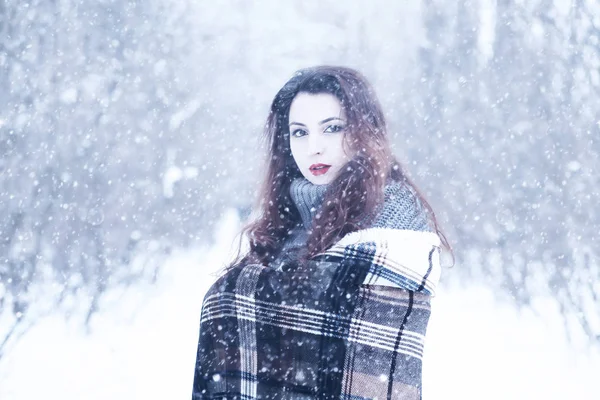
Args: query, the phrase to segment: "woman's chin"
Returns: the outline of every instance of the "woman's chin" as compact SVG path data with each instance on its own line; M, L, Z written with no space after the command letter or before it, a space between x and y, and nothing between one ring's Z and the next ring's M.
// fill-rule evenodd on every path
M331 176L329 171L325 174L321 175L316 175L316 176L311 174L309 175L304 175L304 176L307 180L313 184L318 185L325 185L330 183L333 181L332 174Z

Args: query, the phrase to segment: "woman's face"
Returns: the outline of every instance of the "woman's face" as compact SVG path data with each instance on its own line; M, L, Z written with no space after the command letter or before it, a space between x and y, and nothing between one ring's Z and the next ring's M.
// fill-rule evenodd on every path
M339 172L350 159L349 151L344 146L344 137L346 133L347 121L345 113L338 99L330 94L318 94L298 93L291 104L289 116L290 145L293 158L304 177L312 183L318 185L329 184L335 179Z

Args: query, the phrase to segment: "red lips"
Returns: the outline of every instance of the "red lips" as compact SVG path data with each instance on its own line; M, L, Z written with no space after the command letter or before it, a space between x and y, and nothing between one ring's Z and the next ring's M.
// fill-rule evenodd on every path
M327 173L327 172L331 166L326 164L318 163L320 164L314 164L309 167L309 169L314 176L318 176Z

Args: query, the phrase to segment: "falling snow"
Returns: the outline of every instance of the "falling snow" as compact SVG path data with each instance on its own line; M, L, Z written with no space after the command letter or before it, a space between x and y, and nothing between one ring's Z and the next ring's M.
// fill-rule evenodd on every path
M344 64L362 71L375 86L387 118L393 148L433 208L456 254L456 265L443 271L444 292L436 300L424 369L426 398L475 398L596 398L588 371L600 368L594 355L600 344L600 258L598 253L600 165L600 3L559 1L425 0L408 2L311 0L195 2L186 0L0 1L0 299L0 399L54 398L63 385L70 387L60 399L85 398L100 386L98 398L132 398L137 384L160 399L189 396L201 296L232 249L236 222L250 215L262 174L265 145L261 138L270 102L278 88L299 68L319 64ZM209 260L193 258L198 249L213 249ZM83 369L108 381L99 385L82 374ZM31 380L45 382L46 392L37 392ZM168 375L177 389L161 381L159 371ZM160 347L157 359L146 353L149 347ZM458 384L468 375L472 393ZM123 309L116 305L120 297L128 301ZM133 371L150 372L151 380ZM501 386L496 395L485 390ZM175 344L176 355L165 351ZM166 317L182 312L181 319Z

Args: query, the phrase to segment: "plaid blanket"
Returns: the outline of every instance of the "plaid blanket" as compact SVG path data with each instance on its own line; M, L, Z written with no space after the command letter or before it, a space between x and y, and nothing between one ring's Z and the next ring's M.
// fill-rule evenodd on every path
M421 378L423 347L430 310L430 298L434 293L440 273L439 254L439 238L434 233L382 228L370 228L349 234L329 249L304 265L291 265L280 270L258 265L240 265L231 269L210 288L203 302L199 340L192 399L421 399Z

